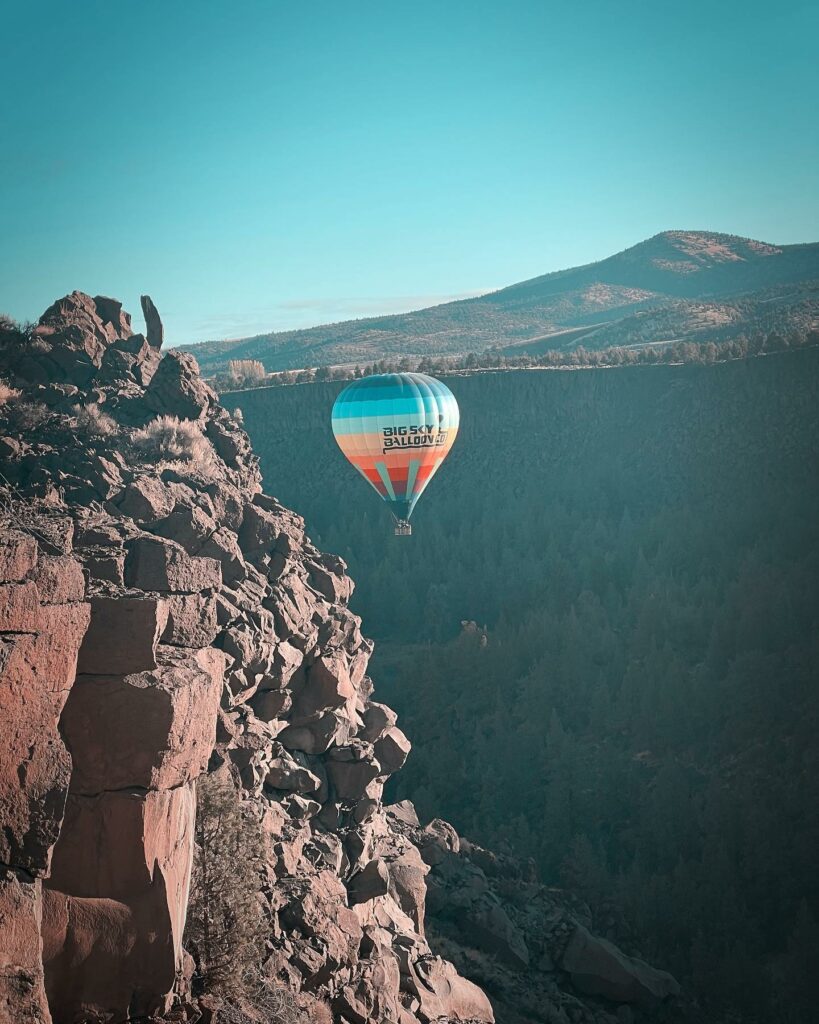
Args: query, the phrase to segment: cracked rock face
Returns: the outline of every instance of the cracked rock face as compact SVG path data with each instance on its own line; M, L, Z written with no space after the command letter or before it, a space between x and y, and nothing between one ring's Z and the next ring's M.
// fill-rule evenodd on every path
M57 725L74 679L78 653L90 616L80 564L71 554L53 555L46 523L40 531L38 517L26 515L24 531L5 517L0 536L0 720L4 724L0 748L0 995L0 1022L48 1019L43 980L41 948L42 881L50 871L53 848L59 834L71 773L71 760Z
M193 357L173 352L159 360L162 324L150 299L143 299L147 335L137 335L116 300L74 293L52 305L29 336L7 334L0 349L0 374L22 393L2 410L9 458L4 458L0 604L5 714L16 729L1 755L2 859L9 867L5 893L20 923L13 961L36 980L27 997L45 1020L72 1021L96 1014L122 1020L168 1010L183 972L183 934L192 856L196 780L206 771L226 768L265 828L269 851L268 900L273 951L268 968L294 988L318 991L349 1021L492 1020L486 996L431 951L423 936L424 866L412 845L390 830L380 799L385 779L402 765L410 748L391 712L371 702L367 664L372 648L346 604L353 589L342 560L317 551L305 536L302 520L261 491L258 468L245 435L200 377ZM146 441L146 431L169 420L183 425L182 449L165 436ZM45 550L36 538L37 516L64 522Z
M0 376L20 392L0 406L0 714L9 725L0 752L0 1023L134 1019L163 1013L186 994L185 921L193 851L197 780L207 771L229 771L240 799L264 827L268 877L260 882L269 917L268 975L328 1000L338 1021L359 1024L494 1020L488 997L441 953L450 947L466 973L478 978L476 955L500 963L511 992L536 955L563 983L574 970L589 992L639 1002L659 982L646 971L635 981L626 962L578 931L564 970L531 940L539 918L525 926L487 881L492 855L460 840L452 826L436 821L421 830L411 805L382 806L383 785L404 763L411 747L390 709L373 700L367 667L372 648L347 604L353 589L342 559L318 551L305 535L302 519L264 493L248 438L201 379L192 356L171 352L161 359L162 324L150 298L143 297L146 334L136 334L117 300L75 292L53 304L29 333L0 328ZM430 910L436 922L434 947L425 933ZM580 924L567 916L562 943ZM574 1019L609 1020L604 1009ZM457 943L451 927L465 929Z

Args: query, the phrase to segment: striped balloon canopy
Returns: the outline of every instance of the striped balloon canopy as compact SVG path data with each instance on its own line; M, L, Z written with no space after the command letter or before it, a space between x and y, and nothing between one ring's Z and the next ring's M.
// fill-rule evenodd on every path
M345 456L359 471L389 506L396 520L396 533L410 533L409 518L418 499L452 447L458 430L459 414L457 402L449 389L435 378L419 373L390 373L371 376L354 381L339 394L332 409L332 427L335 438Z

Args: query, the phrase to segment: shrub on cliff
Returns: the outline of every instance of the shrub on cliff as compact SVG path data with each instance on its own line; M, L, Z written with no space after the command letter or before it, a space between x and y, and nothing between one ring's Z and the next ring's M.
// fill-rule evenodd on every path
M42 402L21 399L14 402L11 408L11 417L14 427L20 432L28 432L35 431L46 423L49 419L51 414L49 408Z
M136 447L145 454L158 460L194 463L201 470L208 471L214 462L214 452L212 446L203 433L199 424L191 420L186 420L170 415L160 415L134 434L133 441Z
M92 437L100 438L114 435L119 429L116 421L96 404L91 404L79 410L76 419L78 430Z

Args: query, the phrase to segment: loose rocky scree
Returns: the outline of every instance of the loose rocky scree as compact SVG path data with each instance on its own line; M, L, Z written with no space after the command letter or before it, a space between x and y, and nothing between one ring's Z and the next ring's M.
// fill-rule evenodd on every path
M135 333L118 300L75 292L51 305L35 327L23 333L5 321L0 328L0 636L0 823L0 1023L165 1020L226 1024L242 1016L237 1009L191 991L195 965L183 945L193 849L197 780L210 771L228 775L245 812L259 820L264 844L262 895L268 935L260 973L287 992L309 994L346 1024L494 1020L516 1022L619 1022L673 1014L674 980L594 936L587 908L527 877L522 865L468 843L442 820L420 825L411 804L382 805L384 782L405 763L411 746L389 708L375 701L367 667L372 649L348 603L353 587L341 558L318 551L305 535L303 520L262 491L257 462L243 429L218 402L189 354L161 351L163 329L154 304L144 296L145 334Z

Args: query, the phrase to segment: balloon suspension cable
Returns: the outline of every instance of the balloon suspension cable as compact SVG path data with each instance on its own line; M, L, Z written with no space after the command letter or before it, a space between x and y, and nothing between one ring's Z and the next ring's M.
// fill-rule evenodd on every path
M412 533L412 526L407 520L401 519L396 519L394 532L396 536L410 536Z

